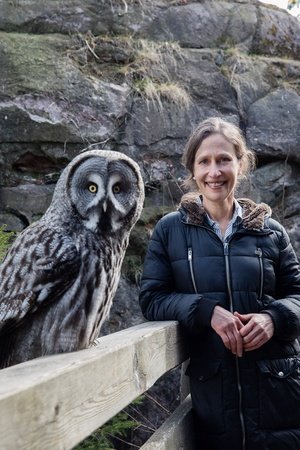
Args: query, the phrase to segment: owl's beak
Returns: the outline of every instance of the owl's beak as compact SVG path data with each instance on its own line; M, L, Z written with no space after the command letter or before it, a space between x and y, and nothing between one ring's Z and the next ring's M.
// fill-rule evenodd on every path
M106 212L107 208L107 203L105 200L102 206L103 211Z

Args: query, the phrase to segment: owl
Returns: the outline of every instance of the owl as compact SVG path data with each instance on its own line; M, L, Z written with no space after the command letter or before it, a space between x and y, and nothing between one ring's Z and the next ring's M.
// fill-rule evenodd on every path
M7 254L0 268L0 368L45 355L73 351L89 347L98 336L102 324L109 312L119 280L121 265L128 244L130 232L140 215L143 206L144 192L143 182L138 165L126 155L114 151L98 150L90 150L75 157L62 173L55 188L51 204L41 219L28 227L20 234Z

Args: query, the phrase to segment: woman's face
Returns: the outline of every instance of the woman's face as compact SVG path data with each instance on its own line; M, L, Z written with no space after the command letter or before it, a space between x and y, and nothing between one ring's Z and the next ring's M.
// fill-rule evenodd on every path
M221 204L225 202L233 202L234 192L237 183L240 167L240 163L236 155L234 145L227 140L222 134L214 133L203 140L196 153L195 158L193 172L196 183L203 197L204 204L214 202Z

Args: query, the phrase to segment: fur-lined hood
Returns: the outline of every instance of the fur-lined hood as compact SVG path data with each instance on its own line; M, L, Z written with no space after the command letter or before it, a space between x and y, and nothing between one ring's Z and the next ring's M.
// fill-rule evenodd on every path
M253 201L245 198L236 199L243 209L243 214L242 227L246 229L261 230L264 228L265 219L271 216L272 210L267 204L263 203L257 204ZM191 193L183 195L179 208L183 210L186 214L185 222L192 225L201 225L204 223L205 215L206 214L198 193Z

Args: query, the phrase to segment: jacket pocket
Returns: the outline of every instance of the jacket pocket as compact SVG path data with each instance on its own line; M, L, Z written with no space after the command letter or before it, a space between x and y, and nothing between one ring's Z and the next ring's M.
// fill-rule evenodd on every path
M294 357L282 359L257 361L259 372L259 393L260 415L260 424L263 429L271 429L300 428L300 358Z
M221 365L220 361L213 361L204 363L196 361L192 361L188 367L186 373L190 378L190 384L193 407L196 413L197 418L199 421L199 426L209 433L211 432L219 434L224 432L223 390L223 387Z

